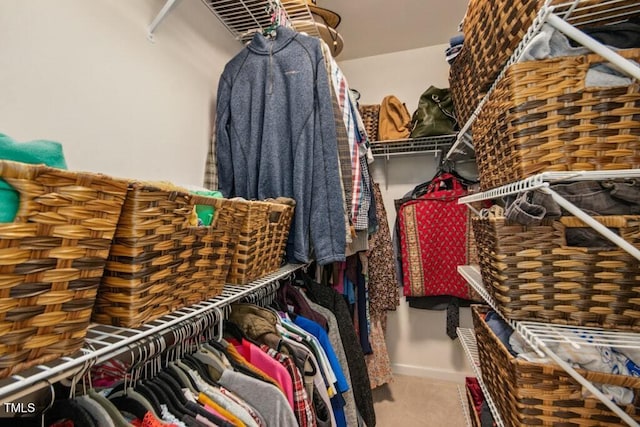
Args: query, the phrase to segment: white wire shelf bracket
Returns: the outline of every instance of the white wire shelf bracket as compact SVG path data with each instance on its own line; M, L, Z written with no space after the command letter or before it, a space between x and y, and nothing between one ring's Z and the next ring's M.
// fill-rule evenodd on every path
M610 24L624 21L635 16L640 16L640 2L631 2L624 0L606 0L600 1L595 4L589 0L572 0L551 6L552 0L546 0L533 22L491 86L460 131L457 138L445 156L445 161L455 154L459 146L463 143L472 147L471 129L480 112L499 82L504 76L508 67L520 61L523 53L533 39L547 23L577 42L602 56L622 71L640 81L640 66L624 58L579 30L578 27L605 23Z
M171 327L203 314L222 309L235 302L242 300L263 289L273 283L291 276L297 270L305 267L305 264L288 264L276 271L247 285L239 286L226 284L220 296L175 311L135 329L96 324L90 326L85 339L86 346L72 356L59 358L51 362L33 367L25 371L0 380L0 401L7 401L11 399L16 399L39 389L49 387L50 384L74 375L89 363L101 363L114 357L126 350L130 345L134 345L149 336L167 331Z
M460 342L471 365L475 375L482 390L485 400L486 400L492 414L495 422L498 427L505 427L502 418L485 385L482 380L482 378L475 334L472 329L457 327L457 334Z
M549 348L549 344L566 343L579 350L583 346L613 346L632 349L640 349L640 334L621 332L595 328L569 326L527 321L514 321L506 318L491 295L487 291L482 282L481 274L477 266L458 266L458 271L486 302L490 306L541 356L546 356L550 358L561 368L588 390L594 397L598 399L626 423L631 426L639 426L636 422L617 405L607 397L589 381L582 376L570 365L560 358Z

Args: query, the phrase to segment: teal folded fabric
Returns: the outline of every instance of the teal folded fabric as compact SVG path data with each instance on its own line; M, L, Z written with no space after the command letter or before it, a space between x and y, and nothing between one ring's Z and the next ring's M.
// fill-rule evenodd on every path
M207 226L211 225L215 211L214 207L209 205L196 205L196 213L198 217L200 225ZM193 193L198 195L217 198L223 198L222 192L210 190L206 191L201 190L193 191Z
M48 166L63 169L67 169L66 161L64 157L62 145L58 142L43 140L35 140L27 142L18 142L4 134L0 133L0 159L32 164L44 164ZM19 206L19 193L12 188L6 181L0 178L0 222L13 222Z

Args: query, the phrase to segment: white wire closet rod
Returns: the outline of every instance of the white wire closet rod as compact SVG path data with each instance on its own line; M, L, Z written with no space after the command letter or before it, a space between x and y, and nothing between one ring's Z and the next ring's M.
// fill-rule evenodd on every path
M523 321L513 321L506 318L483 285L480 272L477 266L458 266L458 271L494 310L541 356L548 356L560 367L588 390L594 397L598 399L626 423L631 426L638 426L636 422L617 405L607 397L603 393L549 349L548 344L556 342L563 336L563 341L579 349L581 345L604 346L614 343L619 346L640 349L640 334L624 333L594 328L560 326L553 324ZM593 333L590 339L581 340L568 338L566 333L569 329L575 332L576 337Z
M470 146L469 142L472 138L470 134L471 128L482 108L506 72L508 67L520 61L522 55L531 41L540 31L545 23L548 23L569 37L586 47L599 54L633 78L640 80L640 66L622 57L602 44L587 36L575 26L595 25L604 21L608 24L625 21L631 17L640 15L640 1L631 2L627 0L604 0L594 4L589 0L573 0L551 6L552 0L547 0L511 56L505 64L484 97L480 101L469 118L460 131L457 138L445 156L445 160L449 159L456 151L460 144L465 143Z
M488 390L482 380L482 378L475 334L473 330L464 328L457 327L457 335L471 365L475 375L482 390L485 400L486 400L492 414L495 422L498 427L505 427L501 416Z
M86 341L92 348L83 348L76 355L69 357L64 357L49 363L33 367L25 371L0 380L0 401L8 401L10 397L32 386L36 389L48 387L52 380L57 380L73 375L86 364L91 362L100 363L113 357L130 345L140 341L144 338L163 332L175 325L205 313L227 306L256 292L274 282L285 278L306 265L300 264L288 264L277 271L244 286L226 285L223 291L222 295L176 311L135 329L93 324L89 327Z

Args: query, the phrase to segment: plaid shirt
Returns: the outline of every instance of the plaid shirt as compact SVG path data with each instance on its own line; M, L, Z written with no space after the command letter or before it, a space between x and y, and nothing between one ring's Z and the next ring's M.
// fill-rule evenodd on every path
M316 417L311 401L305 388L305 384L299 371L292 359L288 356L277 351L263 344L260 348L270 356L286 368L292 378L294 394L294 405L293 410L300 427L317 426Z

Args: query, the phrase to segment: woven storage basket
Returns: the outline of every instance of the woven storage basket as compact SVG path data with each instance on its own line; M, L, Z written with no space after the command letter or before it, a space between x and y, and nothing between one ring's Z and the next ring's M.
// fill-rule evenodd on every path
M463 25L463 31L465 35L465 46L469 46L474 82L480 92L487 91L509 59L533 22L538 12L545 2L544 0L470 0ZM579 10L572 12L569 16L571 23L579 27L587 25L593 26L596 18L599 25L618 21L622 9L632 16L640 16L640 3L636 0L619 0L613 8L610 4L598 6L602 0L581 0ZM554 13L564 17L575 2L564 0L555 0L550 3L555 6Z
M484 320L485 307L472 306L472 314L483 381L506 426L536 425L541 426L619 426L625 424L599 400L591 397L584 398L581 385L561 368L555 365L529 362L513 357ZM640 378L587 371L576 369L584 378L593 383L614 385L633 389L634 397L640 393ZM640 415L632 404L623 409L636 420L640 422Z
M163 188L132 182L130 185L95 307L94 320L99 323L128 327L136 327L179 308L219 295L222 291L237 241L238 231L246 214L246 205L238 201L193 195L179 190ZM211 227L190 227L189 221L195 205L213 205L215 212Z
M295 200L287 198L280 198L261 201L243 201L249 208L239 233L237 246L231 262L226 282L233 284L246 284L276 270L281 266L294 210Z
M620 87L585 87L585 77L591 65L603 61L600 56L594 54L520 63L510 67L483 108L473 126L474 141L482 190L485 190L519 180L541 172L557 171L631 169L640 167L640 85L636 83ZM620 51L627 58L640 59L640 48Z
M118 181L103 175L73 172L46 167L0 160L0 177L20 193L20 206L14 221L10 223L0 223L0 378L59 357L70 355L81 348L89 325L97 291L127 190L127 181Z
M502 313L508 318L514 320L528 320L571 325L640 331L640 290L638 286L640 267L638 261L622 249L612 248L603 249L566 246L565 229L571 227L588 227L576 217L564 216L558 220L537 226L510 225L502 218L473 218L474 231L479 254L481 273L484 285L496 301ZM617 230L622 238L640 249L640 216L603 216L594 218L609 227Z
M378 129L380 106L379 104L375 104L371 105L359 105L359 111L363 121L367 135L370 141L377 141L379 137L378 133Z
M479 102L482 96L478 89L478 85L474 81L471 59L468 48L464 45L462 49L451 65L449 75L449 83L451 95L453 101L455 114L459 125L462 127L468 121Z

